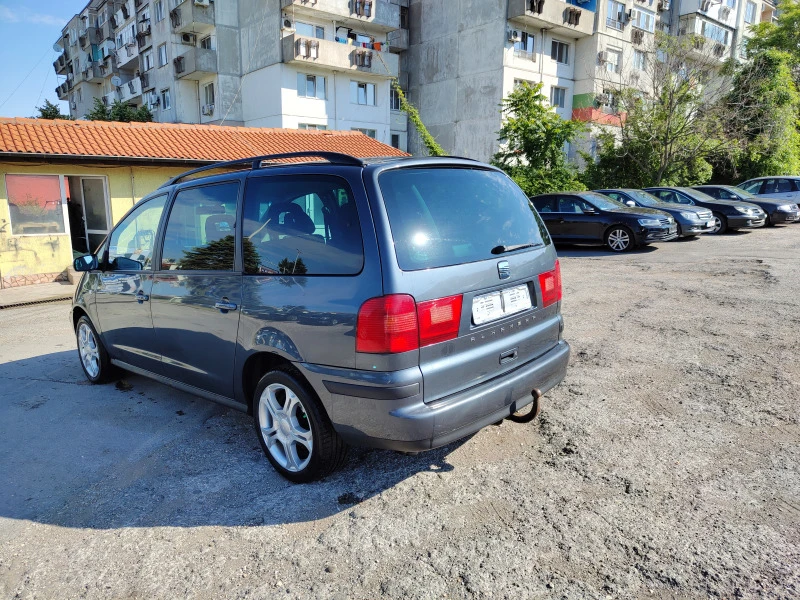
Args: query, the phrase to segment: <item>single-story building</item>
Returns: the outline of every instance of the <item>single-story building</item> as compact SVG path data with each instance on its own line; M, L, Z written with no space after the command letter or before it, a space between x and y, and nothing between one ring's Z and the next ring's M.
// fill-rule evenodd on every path
M65 280L74 256L96 248L116 222L137 202L172 177L189 169L219 161L232 160L253 156L302 151L325 151L346 153L357 157L396 156L404 153L358 132L272 129L145 123L122 123L11 118L0 118L0 288Z

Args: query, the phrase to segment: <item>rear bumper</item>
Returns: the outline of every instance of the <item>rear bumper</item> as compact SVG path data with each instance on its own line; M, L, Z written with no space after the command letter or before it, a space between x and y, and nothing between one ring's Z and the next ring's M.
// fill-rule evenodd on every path
M413 368L403 372L381 374L386 384L362 386L353 382L351 370L349 381L335 381L336 373L310 365L298 365L318 391L336 430L348 444L404 451L420 451L435 448L472 434L492 423L497 422L531 403L533 388L545 393L564 380L570 353L570 345L562 340L543 355L495 379L427 404L423 401L422 378L417 368L415 378Z

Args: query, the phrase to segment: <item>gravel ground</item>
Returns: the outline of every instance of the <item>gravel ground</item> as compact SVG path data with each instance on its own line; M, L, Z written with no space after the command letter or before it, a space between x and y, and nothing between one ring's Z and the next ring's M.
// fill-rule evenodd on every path
M546 396L541 417L528 426L506 422L444 448L414 457L383 451L356 450L343 470L317 485L293 486L272 473L246 416L132 375L116 386L85 386L63 304L0 311L0 453L5 484L0 491L0 598L473 598L649 598L744 597L797 598L800 594L800 496L797 405L800 398L800 225L662 245L619 257L596 249L561 248L564 289L563 310L574 355L566 382Z

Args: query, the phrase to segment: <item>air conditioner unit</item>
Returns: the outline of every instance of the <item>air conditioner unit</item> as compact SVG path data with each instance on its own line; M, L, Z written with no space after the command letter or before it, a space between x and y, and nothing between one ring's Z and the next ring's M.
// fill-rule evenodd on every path
M598 62L602 64L604 64L608 62L609 56L607 51L602 51L598 52Z
M704 12L706 12L710 9L711 5L711 0L701 0L700 5L700 10Z
M203 105L201 111L204 116L209 116L213 115L214 111L214 104L206 104L208 105Z
M183 33L181 36L181 43L189 45L195 45L197 40L197 35L190 33Z
M731 12L731 8L727 6L723 6L722 8L721 6L719 13L720 19L726 20L729 17Z
M660 0L659 5L659 10L662 11L666 11L670 10L671 5L670 0Z
M70 104L70 108L73 110L77 110L77 103L74 101L73 100Z
M508 41L514 43L520 42L521 40L521 36L519 31L515 30L509 30L508 33Z
M194 0L194 5L199 6L208 7L210 4L210 0Z

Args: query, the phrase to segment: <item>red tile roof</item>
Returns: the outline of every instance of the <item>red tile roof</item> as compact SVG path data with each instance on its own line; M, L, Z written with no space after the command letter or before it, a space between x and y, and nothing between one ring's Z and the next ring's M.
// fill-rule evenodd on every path
M345 153L361 158L381 156L407 156L407 154L358 132L348 131L319 131L234 127L229 126L48 120L21 118L0 118L0 156L10 154L22 157L26 155L110 159L145 159L212 162L237 159L260 155L306 151L324 151Z

